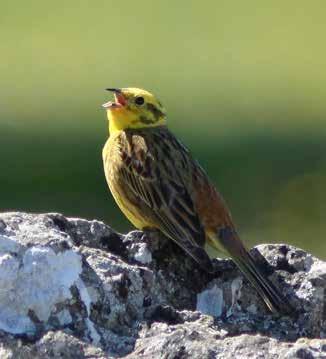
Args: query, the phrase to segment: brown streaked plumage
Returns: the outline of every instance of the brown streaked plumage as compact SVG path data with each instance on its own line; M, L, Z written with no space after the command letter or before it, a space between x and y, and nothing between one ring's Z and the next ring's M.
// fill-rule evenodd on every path
M130 221L139 229L150 228L158 229L178 244L206 270L212 270L212 266L208 255L205 250L206 245L230 255L264 300L269 309L274 312L289 312L291 308L283 296L261 272L239 238L226 204L204 171L187 150L166 127L164 110L159 102L147 91L136 89L120 89L116 92L116 102L106 104L110 125L110 136L102 151L106 178L111 191L119 207Z

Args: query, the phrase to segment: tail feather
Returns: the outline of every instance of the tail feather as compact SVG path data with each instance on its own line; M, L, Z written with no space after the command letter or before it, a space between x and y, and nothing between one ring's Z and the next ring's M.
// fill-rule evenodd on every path
M264 301L267 306L271 312L276 313L289 314L293 312L293 309L288 301L285 297L272 283L267 277L263 275L251 255L246 250L241 257L232 257L232 258L239 268L250 282L255 288Z
M217 251L222 248L223 252L231 256L231 257L236 264L249 281L254 287L262 298L269 309L272 313L290 314L294 312L294 310L286 298L272 283L263 273L251 255L246 249L234 230L230 227L226 227L219 231L217 236L210 237L209 245L214 247Z

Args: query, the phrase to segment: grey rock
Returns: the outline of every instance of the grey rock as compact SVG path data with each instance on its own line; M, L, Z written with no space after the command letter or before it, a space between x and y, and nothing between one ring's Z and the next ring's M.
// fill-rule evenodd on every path
M65 217L56 213L39 215L23 213L1 213L0 218L0 358L114 358L119 357L138 358L230 358L234 356L244 358L326 358L326 312L325 307L326 263L299 249L286 245L262 245L253 249L252 253L275 285L279 287L296 310L295 316L271 316L256 293L229 259L217 259L213 261L214 273L207 273L171 241L154 232L133 231L125 236L116 232L102 222Z
M233 336L221 326L215 323L212 317L202 315L199 319L181 324L173 325L169 325L165 323L155 323L149 328L143 329L137 342L134 352L129 355L128 358L165 358L169 359L176 358L201 358L205 359L216 358L230 359L237 358L325 358L326 353L325 350L326 340L302 338L292 342L280 340L272 336L257 334L240 334Z

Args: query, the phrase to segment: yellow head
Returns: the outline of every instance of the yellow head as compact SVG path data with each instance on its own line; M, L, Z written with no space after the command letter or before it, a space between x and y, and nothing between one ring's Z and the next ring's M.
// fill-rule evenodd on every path
M152 127L161 126L166 124L166 116L165 111L160 102L150 93L144 90L136 88L124 88L120 89L110 88L106 90L114 92L115 102L109 101L102 106L107 110L107 114L109 122L109 130L111 135L114 131L119 131L127 129L132 129Z

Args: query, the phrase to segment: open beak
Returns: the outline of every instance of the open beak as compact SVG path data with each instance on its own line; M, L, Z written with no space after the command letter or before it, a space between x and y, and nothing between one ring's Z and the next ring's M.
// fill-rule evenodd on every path
M108 88L105 90L113 92L114 94L115 101L110 101L102 105L105 109L109 109L120 108L126 105L127 102L126 99L123 94L121 89L115 88Z

